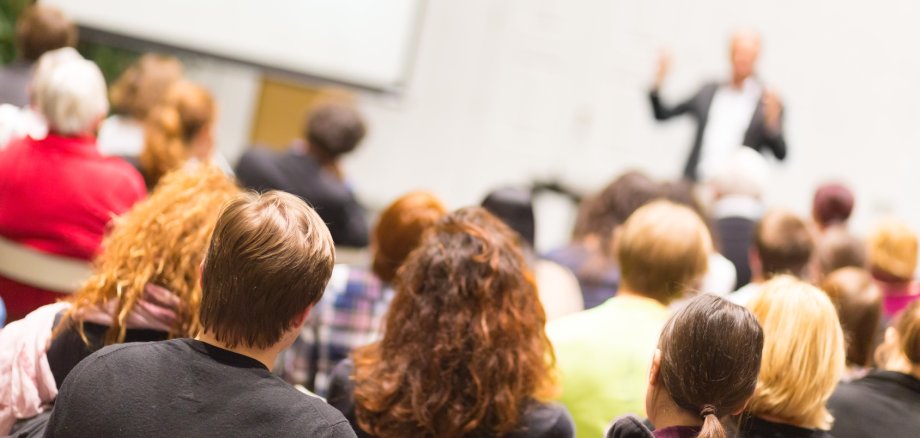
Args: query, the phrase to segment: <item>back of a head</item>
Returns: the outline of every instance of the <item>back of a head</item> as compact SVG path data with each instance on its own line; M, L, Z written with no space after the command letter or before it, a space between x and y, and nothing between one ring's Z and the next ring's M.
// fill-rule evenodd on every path
M818 281L837 270L848 267L863 268L867 267L866 248L865 242L848 231L844 226L832 226L824 232L817 241L814 251L814 262L817 277L811 280Z
M349 103L334 101L329 101L318 105L309 112L307 119L305 136L312 150L319 152L323 159L333 161L355 149L363 139L366 133L366 126L363 118L356 108Z
M769 181L769 167L763 155L752 148L746 147L740 147L734 151L714 173L709 183L718 196L744 196L758 199L762 197L764 190Z
M845 186L838 183L828 183L820 186L816 191L813 199L812 212L815 222L822 228L838 224L845 224L848 220L853 210L854 204L854 194Z
M800 217L793 213L785 210L774 210L767 213L758 223L755 230L754 243L761 264L762 276L767 279L777 274L788 274L800 277L805 277L808 264L812 254L814 244L812 235L807 225Z
M426 231L433 226L446 214L447 210L438 198L429 192L413 192L400 197L382 212L373 231L374 250L372 266L374 272L383 282L392 282L398 269L404 262L408 256L420 243Z
M592 235L599 237L603 247L607 249L614 230L618 226L625 222L632 213L642 206L664 195L661 186L645 174L637 171L629 171L618 177L599 193L584 201L579 211L574 234L576 238Z
M614 244L622 279L622 286L634 293L639 293L666 304L694 285L707 270L709 253L712 248L712 240L706 226L693 210L667 201L656 201L640 208L632 214L617 234Z
M145 144L138 159L143 169L148 188L153 188L161 176L182 166L191 156L195 139L205 129L209 129L216 116L215 103L211 93L197 84L187 81L180 81L171 85L165 99L150 111L145 122Z
M893 325L894 329L897 333L898 337L898 342L902 353L914 367L920 366L920 301L915 300L904 309L899 315Z
M841 377L845 367L845 355L844 336L833 304L824 292L791 276L780 275L763 284L757 296L748 306L761 324L764 332L764 346L762 363L757 388L747 410L755 416L769 416L799 427L828 429L833 419L825 405Z
M519 417L529 401L544 399L552 388L552 350L545 332L545 315L516 236L507 226L482 208L473 207L459 210L446 216L427 233L419 247L412 252L400 270L396 285L397 292L388 311L383 340L354 352L356 417L361 428L377 437L430 436L503 436L519 426Z
M836 307L842 328L844 332L847 346L846 358L848 364L863 367L869 366L871 361L882 310L882 294L869 273L863 269L852 267L847 267L835 271L828 275L821 284L821 289L826 292Z
M46 52L64 47L75 47L77 40L77 28L62 12L55 8L41 4L35 4L26 8L17 19L15 35L16 46L20 57L28 61L35 61Z
M317 213L297 196L272 190L264 194L243 193L225 206L218 219L202 269L202 294L200 316L202 328L231 349L236 346L260 349L271 347L281 341L285 333L299 322L298 318L320 299L330 277L334 263L334 246L328 229Z
M52 68L43 84L38 103L39 110L48 122L49 131L64 136L94 135L95 129L109 110L105 81L101 72L96 64L90 61L70 58Z
M870 234L867 240L868 246L868 264L873 275L882 280L896 282L908 281L913 278L917 263L918 251L918 238L916 234L906 223L894 218L887 218L879 222Z
M701 294L672 316L662 331L659 343L661 354L659 376L663 387L678 406L694 415L703 415L705 422L699 437L704 438L724 437L725 433L718 418L738 412L754 393L760 368L764 338L762 330L756 318L747 309L711 294Z
M521 237L532 249L535 245L536 227L532 193L527 189L508 187L493 191L483 200L481 206L501 220L513 230L517 232Z
M171 86L182 78L183 68L179 60L171 56L150 53L142 56L124 71L112 85L109 92L113 110L117 113L129 116L141 121L145 119L152 108L161 102L167 95Z
M70 315L80 315L84 308L93 308L111 300L123 305L123 311L114 316L107 343L123 342L126 328L125 319L135 304L141 300L149 283L166 289L181 300L171 336L194 336L199 329L198 310L201 297L199 265L204 256L221 207L239 193L236 184L219 169L212 166L198 166L193 168L179 170L165 176L160 185L147 199L137 204L126 214L114 220L112 229L102 244L104 251L94 260L94 271L91 277L74 296Z

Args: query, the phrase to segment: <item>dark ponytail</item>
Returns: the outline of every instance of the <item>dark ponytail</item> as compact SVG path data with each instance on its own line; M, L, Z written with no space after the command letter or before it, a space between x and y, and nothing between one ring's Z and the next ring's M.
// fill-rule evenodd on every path
M726 432L719 419L741 409L754 392L759 374L763 345L763 332L756 318L746 309L714 295L704 294L693 299L670 319L663 330L659 342L661 353L659 376L663 388L680 408L699 416L704 421L699 438L726 438Z

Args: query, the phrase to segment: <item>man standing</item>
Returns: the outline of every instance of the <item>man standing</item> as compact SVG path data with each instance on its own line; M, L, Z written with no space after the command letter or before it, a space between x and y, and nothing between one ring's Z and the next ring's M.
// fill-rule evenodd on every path
M730 50L732 73L730 81L726 83L707 83L690 99L676 106L667 106L660 100L659 91L670 69L670 56L665 52L660 56L656 78L649 94L656 120L663 121L679 115L690 114L696 119L697 127L692 148L684 169L684 177L694 181L707 176L721 165L722 161L741 145L747 146L759 151L769 149L777 159L784 159L787 151L782 124L782 103L773 91L765 90L763 86L755 77L755 65L761 49L761 39L758 33L751 31L739 31L732 36Z
M120 344L107 347L83 360L65 379L46 430L46 437L160 437L193 436L197 437L264 436L352 438L356 436L343 415L320 399L303 394L270 372L278 354L294 342L311 308L320 299L334 265L334 246L327 228L315 211L293 195L271 191L263 195L245 194L230 202L218 219L202 269L202 294L199 313L201 329L196 339L176 339L160 342Z

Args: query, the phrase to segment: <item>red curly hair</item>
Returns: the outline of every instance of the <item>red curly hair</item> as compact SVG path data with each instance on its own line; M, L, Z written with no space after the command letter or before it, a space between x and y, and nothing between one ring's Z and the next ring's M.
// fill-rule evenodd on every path
M450 214L433 227L400 269L396 281L397 293L388 312L383 340L355 351L355 409L359 427L381 438L413 436L423 437L502 436L517 429L521 417L534 402L550 398L554 390L553 369L555 358L544 328L546 319L534 282L512 230L483 209L475 206Z

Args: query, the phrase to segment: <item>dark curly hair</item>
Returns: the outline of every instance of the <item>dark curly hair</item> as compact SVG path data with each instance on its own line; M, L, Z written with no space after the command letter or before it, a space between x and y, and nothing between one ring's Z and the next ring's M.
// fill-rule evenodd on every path
M419 248L413 251L398 273L395 297L388 312L383 340L354 352L356 417L360 428L378 437L449 437L502 436L517 429L521 417L534 402L552 397L555 387L552 372L556 359L544 330L546 317L538 297L535 284L513 232L504 224L482 208L473 207L459 210L447 216L428 232Z

